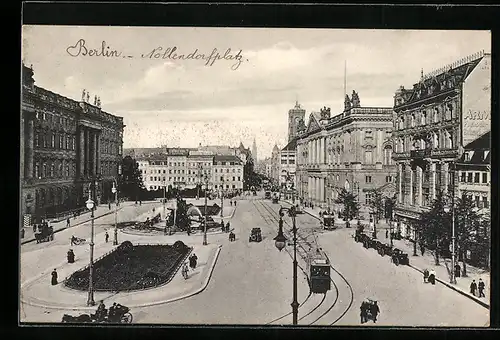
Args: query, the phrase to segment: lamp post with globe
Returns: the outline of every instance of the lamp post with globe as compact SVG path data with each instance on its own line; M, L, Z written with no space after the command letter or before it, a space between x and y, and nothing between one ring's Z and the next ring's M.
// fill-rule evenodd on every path
M86 202L86 206L91 212L91 231L90 252L89 275L89 282L88 295L87 306L94 306L95 304L94 298L93 275L93 263L94 241L94 212L95 204L91 197L92 197L91 190L89 186L89 197Z
M292 308L293 320L293 325L297 325L298 321L298 307L299 305L297 299L297 269L298 265L296 255L297 236L296 219L296 209L294 205L289 208L285 208L281 207L279 213L280 217L279 222L279 226L278 235L274 238L276 247L280 252L285 246L287 240L283 233L283 221L284 211L288 211L289 216L292 218L293 225L292 229L293 235L293 247L294 251L293 262L293 300L291 304Z
M115 195L115 219L114 234L113 245L118 245L117 230L117 212L118 200L118 196L117 198L118 192L116 182L117 181L113 181L112 193Z

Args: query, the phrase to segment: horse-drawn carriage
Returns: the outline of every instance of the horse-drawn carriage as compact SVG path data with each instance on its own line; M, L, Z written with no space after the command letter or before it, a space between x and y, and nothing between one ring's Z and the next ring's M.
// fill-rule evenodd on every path
M48 225L49 224L45 223L38 226L38 230L35 234L36 243L46 242L51 241L55 238L54 237L53 227Z
M82 314L78 316L73 316L68 314L64 314L62 318L62 323L115 323L113 324L131 323L133 319L132 315L129 308L118 304L114 311L113 316L106 312L102 315L94 314Z
M261 228L252 228L250 237L249 238L249 242L260 242L262 241Z

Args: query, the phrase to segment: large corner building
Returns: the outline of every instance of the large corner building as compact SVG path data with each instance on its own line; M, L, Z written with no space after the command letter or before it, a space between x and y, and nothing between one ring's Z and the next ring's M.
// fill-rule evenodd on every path
M100 99L94 98L94 104L90 103L89 93L83 94L80 102L65 97L35 85L33 69L22 64L22 99L20 151L20 174L21 196L20 208L25 224L30 224L34 218L51 217L78 208L84 207L89 195L89 185L95 185L92 198L98 202L106 200L111 194L112 184L118 173L122 158L123 119L101 110Z

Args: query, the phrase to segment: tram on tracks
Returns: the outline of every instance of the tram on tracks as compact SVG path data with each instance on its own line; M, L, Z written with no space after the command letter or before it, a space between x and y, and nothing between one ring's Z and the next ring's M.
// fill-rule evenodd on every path
M331 267L328 258L324 252L318 249L315 254L311 255L308 260L308 267L310 291L317 294L323 294L331 289L331 284L330 271Z
M324 213L322 216L322 224L324 229L327 230L332 230L336 229L335 222L335 216L327 213Z

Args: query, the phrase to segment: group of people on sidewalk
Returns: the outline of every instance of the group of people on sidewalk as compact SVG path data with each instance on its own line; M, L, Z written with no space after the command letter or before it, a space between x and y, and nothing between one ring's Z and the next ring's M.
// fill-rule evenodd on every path
M480 277L478 285L475 280L473 280L470 286L470 294L476 296L476 290L477 290L479 295L478 296L479 298L484 297L485 297L484 291L485 287L485 285L482 279Z
M189 267L193 270L196 268L198 258L194 252L189 258ZM187 279L189 277L188 272L189 272L188 263L186 262L184 262L181 271L184 278L185 279Z

